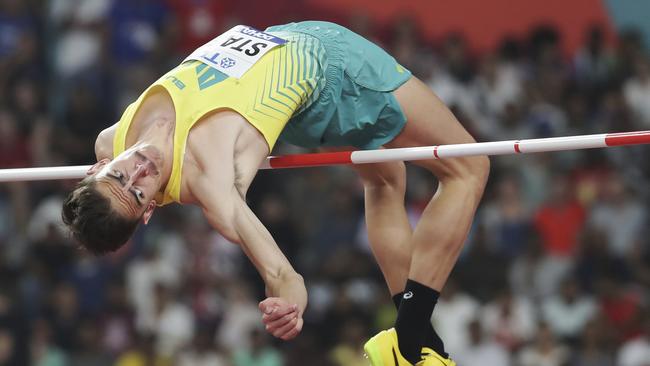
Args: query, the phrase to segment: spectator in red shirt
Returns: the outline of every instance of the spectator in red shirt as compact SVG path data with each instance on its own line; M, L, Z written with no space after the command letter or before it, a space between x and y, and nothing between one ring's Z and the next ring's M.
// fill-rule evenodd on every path
M535 215L534 222L542 240L542 245L547 254L564 257L572 255L575 251L578 241L578 237L583 228L585 221L585 210L581 203L576 199L574 190L567 178L561 176L557 176L552 183L551 191L549 199L539 208Z
M201 0L168 0L168 6L173 10L174 18L174 31L176 52L184 56L200 46L206 43L222 32L227 27L224 24L224 14L229 14L231 11L229 2Z
M642 314L641 298L640 294L626 288L626 284L611 277L602 277L597 284L597 288L600 310L604 318L609 325L614 337L619 341L623 342L634 338L638 336L642 333L640 318Z
M19 131L16 119L14 114L7 110L0 110L0 168L16 168L29 166L31 162L29 147L27 140Z

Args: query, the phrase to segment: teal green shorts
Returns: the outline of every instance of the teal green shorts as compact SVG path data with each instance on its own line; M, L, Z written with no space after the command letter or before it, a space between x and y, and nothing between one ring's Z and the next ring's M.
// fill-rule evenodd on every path
M309 35L318 39L325 51L318 62L325 66L320 83L325 83L317 97L308 107L292 117L280 136L280 140L296 145L311 148L322 146L352 146L362 149L375 149L392 140L403 128L407 120L392 92L411 78L411 72L398 64L396 60L378 46L346 28L332 23L316 21L302 22L270 27L266 30L270 32L295 32Z

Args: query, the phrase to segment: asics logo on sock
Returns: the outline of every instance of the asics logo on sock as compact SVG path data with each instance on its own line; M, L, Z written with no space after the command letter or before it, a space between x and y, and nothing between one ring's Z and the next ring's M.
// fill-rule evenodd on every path
M412 291L408 291L410 292L404 293L403 298L404 299L409 299L413 297L413 295Z

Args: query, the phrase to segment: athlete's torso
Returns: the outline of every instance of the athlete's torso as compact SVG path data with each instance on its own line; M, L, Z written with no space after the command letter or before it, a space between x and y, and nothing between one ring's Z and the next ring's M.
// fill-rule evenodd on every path
M286 32L278 35L289 42L270 51L263 56L240 78L231 77L201 62L195 61L185 62L164 75L150 87L132 104L125 111L117 126L113 147L114 157L123 152L127 145L127 134L139 111L150 95L158 94L162 88L166 91L175 111L175 122L173 138L173 153L172 174L162 197L162 204L181 201L181 193L184 158L190 133L198 121L218 110L230 110L235 112L258 130L264 138L270 151L288 120L310 104L317 96L321 88L322 69L326 66L321 64L319 54L324 52L317 39L302 34ZM218 120L217 125L209 129L216 139L220 129Z

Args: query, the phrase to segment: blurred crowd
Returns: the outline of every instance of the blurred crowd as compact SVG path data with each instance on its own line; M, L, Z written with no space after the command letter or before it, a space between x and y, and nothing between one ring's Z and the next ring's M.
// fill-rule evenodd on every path
M167 206L117 254L99 258L88 255L72 244L60 222L61 201L75 182L43 182L0 184L0 365L73 366L83 365L274 366L286 365L363 366L362 343L380 329L391 327L396 312L370 253L364 228L362 186L353 172L343 167L260 172L248 196L249 203L306 281L310 297L303 333L293 342L278 342L264 332L257 304L264 296L263 284L240 250L208 227L199 210ZM493 158L489 184L464 251L431 318L453 358L462 366L646 366L650 364L650 247L648 243L650 163L645 146ZM98 132L117 121L123 109L160 75L178 63L192 49L247 18L220 2L169 0L0 0L0 168L86 164L94 162L93 143ZM650 59L639 34L626 29L614 43L597 23L585 31L583 46L576 52L564 51L561 34L551 26L533 27L525 37L507 37L492 52L477 54L461 32L427 40L407 17L381 27L362 15L340 19L343 24L380 44L433 89L478 141L516 139L650 129ZM437 186L428 172L409 167L406 208L414 224ZM279 145L277 154L301 152L293 146ZM272 18L265 25L292 20Z

